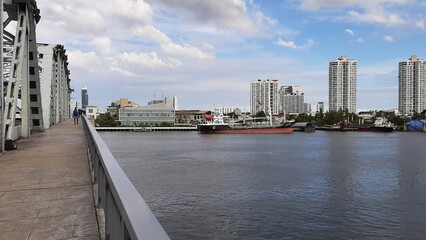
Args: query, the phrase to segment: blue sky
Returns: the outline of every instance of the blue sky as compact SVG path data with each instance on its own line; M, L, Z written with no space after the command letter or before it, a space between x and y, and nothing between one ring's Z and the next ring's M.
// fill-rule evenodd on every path
M72 96L80 101L80 88L88 86L89 104L105 107L113 100L124 96L144 106L151 99L169 95L177 96L180 109L210 109L215 105L249 109L249 83L261 79L278 79L281 85L300 85L305 94L305 101L314 105L319 101L324 101L328 106L328 62L344 55L358 61L357 109L361 110L370 109L389 109L397 107L398 89L398 62L408 59L412 54L426 59L425 37L426 11L426 1L412 0L239 0L90 0L64 0L60 1L37 0L42 18L37 27L37 42L64 44L69 56L72 85L75 91Z

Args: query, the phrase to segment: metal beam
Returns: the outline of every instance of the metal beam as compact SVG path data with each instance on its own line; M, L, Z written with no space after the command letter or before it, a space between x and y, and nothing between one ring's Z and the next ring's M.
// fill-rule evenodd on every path
M2 34L1 39L4 40L2 50L2 58L3 62L2 67L3 86L2 90L7 90L1 95L4 96L1 112L1 137L2 141L19 137L29 137L32 130L44 130L43 125L40 86L35 29L36 24L40 19L40 13L35 0L2 0L4 9L2 9L2 20L6 12L8 17L5 22L2 21ZM13 21L16 21L16 30L14 35L8 32L4 32L4 27ZM17 127L21 127L21 135L18 135ZM20 110L18 107L18 100L20 100ZM17 118L19 112L21 119Z
M3 0L0 0L0 30L1 28L0 37L0 50L1 48L0 55L0 65L1 69L0 78L1 85L0 86L1 87L0 92L0 105L1 111L0 115L1 119L0 120L1 124L0 131L0 136L1 152L5 152L5 140L4 135L5 137L4 130L5 130L3 126L4 126L3 122L4 118L4 95L3 70L3 31L4 33L3 18L4 14L3 9Z

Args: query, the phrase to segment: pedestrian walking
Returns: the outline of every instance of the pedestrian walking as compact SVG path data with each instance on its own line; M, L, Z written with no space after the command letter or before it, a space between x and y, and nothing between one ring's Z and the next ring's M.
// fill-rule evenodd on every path
M76 107L73 112L73 114L74 124L78 124L79 113Z

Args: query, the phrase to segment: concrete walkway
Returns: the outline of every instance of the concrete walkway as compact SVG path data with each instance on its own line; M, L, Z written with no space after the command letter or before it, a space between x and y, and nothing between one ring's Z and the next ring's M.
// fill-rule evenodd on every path
M18 141L18 149L0 155L0 240L23 239L99 239L98 225L95 212L85 139L82 124L74 125L71 119L53 127L45 132L35 133L29 138Z

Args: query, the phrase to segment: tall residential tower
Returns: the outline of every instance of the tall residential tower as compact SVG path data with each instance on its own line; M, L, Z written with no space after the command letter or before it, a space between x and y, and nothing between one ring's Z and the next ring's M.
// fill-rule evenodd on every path
M412 115L414 113L419 113L426 109L426 60L418 59L417 56L411 56L408 61L403 61L399 63L399 93L398 104L400 113L408 115Z
M259 79L257 82L252 82L250 86L251 100L250 102L251 112L254 115L263 110L267 116L271 112L271 114L279 114L279 97L278 80L263 80L263 81Z
M357 70L357 61L348 59L346 56L342 56L337 60L329 62L329 110L332 111L346 111L346 110L350 113L356 113L356 92Z

